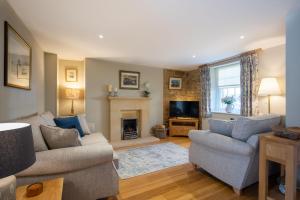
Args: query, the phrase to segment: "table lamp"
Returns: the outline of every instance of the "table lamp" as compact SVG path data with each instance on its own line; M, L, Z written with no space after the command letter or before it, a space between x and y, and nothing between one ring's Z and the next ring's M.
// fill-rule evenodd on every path
M0 199L15 200L16 198L16 179L14 175L15 174L31 166L36 160L34 148L32 132L30 124L22 123L0 123Z
M280 88L278 82L276 78L268 77L270 78L263 78L261 81L258 93L259 96L267 96L268 98L268 112L270 115L270 97L273 96L280 95Z
M71 99L72 100L71 109L71 114L74 115L74 100L76 100L80 98L80 90L76 88L66 88L65 91L65 95L67 99Z

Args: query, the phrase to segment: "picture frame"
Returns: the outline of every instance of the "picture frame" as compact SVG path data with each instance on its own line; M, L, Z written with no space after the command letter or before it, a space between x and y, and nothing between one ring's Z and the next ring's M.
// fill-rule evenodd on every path
M6 86L20 89L31 90L32 58L32 50L30 46L6 20L4 23L4 86Z
M68 82L77 82L78 80L78 72L77 68L66 68L65 71L65 81Z
M169 89L174 90L178 90L182 89L182 78L174 77L170 77L169 80Z
M119 72L119 88L122 89L135 90L139 90L140 88L140 72L131 71L127 71L121 70Z

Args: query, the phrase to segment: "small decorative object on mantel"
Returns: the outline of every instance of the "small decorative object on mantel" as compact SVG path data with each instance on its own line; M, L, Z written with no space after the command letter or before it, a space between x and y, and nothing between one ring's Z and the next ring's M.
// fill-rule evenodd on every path
M234 97L235 96L226 96L221 99L222 103L226 104L226 108L225 109L226 113L232 113L233 109L234 109L234 105L233 105L236 100Z
M108 96L113 96L112 85L110 84L107 85Z
M170 77L169 82L169 89L176 90L174 89L178 90L182 89L182 78L172 77Z
M30 90L31 88L31 48L25 40L5 21L4 26L5 24L4 31L4 85L6 86L23 89Z
M120 70L119 73L119 85L120 89L124 89L139 90L140 86L140 72L128 71L124 71Z
M143 92L143 96L145 97L149 97L151 93L150 90L150 84L151 83L148 82L144 83L144 88L145 88Z
M30 185L26 188L26 196L29 197L33 197L38 195L42 193L43 191L43 183L34 183Z
M118 88L116 86L114 90L113 96L117 97L118 95Z
M293 140L299 140L300 138L300 127L290 127L286 128L280 127L272 127L272 131L273 131L275 136L281 137Z

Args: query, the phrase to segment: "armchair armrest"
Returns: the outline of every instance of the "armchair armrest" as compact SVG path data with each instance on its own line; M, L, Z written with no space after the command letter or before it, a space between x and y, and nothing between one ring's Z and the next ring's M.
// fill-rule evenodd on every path
M111 145L107 144L93 144L91 145L81 146L51 150L39 152L36 153L36 162L32 166L25 170L17 174L17 176L31 176L46 175L62 173L79 170L87 168L101 164L101 163L112 162L113 158L113 150Z
M266 133L262 133L253 135L247 139L249 140L245 141L255 149L258 149L259 145L259 138L264 135L270 134L272 132L268 132Z

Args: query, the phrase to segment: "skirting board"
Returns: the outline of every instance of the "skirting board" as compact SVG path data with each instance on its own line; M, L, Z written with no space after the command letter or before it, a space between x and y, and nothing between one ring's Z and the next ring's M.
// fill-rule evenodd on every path
M160 141L161 140L157 138L152 136L147 137L141 138L129 140L124 140L115 142L111 142L111 144L113 147L114 148L119 148L133 146L143 144L151 143Z

